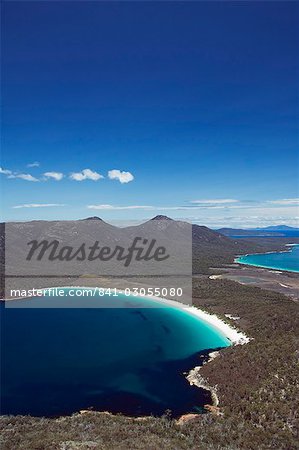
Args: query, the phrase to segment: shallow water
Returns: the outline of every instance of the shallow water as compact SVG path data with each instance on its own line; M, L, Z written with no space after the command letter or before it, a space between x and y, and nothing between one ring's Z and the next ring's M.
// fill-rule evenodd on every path
M1 303L2 339L1 383L2 399L1 414L24 414L52 416L71 413L88 407L133 415L163 414L166 409L170 409L174 417L187 412L202 412L203 405L211 400L208 392L190 385L183 374L202 362L209 350L230 345L228 339L210 325L183 310L167 306L159 307L153 302L152 307L144 308L145 301L149 307L149 300L118 296L119 308L5 308ZM95 304L106 300L100 297L94 297ZM41 299L31 299L26 302L41 302ZM69 299L58 299L68 305ZM131 308L126 307L129 300Z
M262 254L253 254L240 257L236 259L236 262L249 265L279 270L286 271L299 272L299 245L294 246L288 248L292 251L281 252L277 252Z

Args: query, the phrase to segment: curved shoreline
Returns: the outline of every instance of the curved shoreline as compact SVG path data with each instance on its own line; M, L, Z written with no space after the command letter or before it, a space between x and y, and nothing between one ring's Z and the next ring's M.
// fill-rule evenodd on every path
M211 314L192 305L187 305L176 300L171 300L160 297L150 296L136 296L135 299L148 299L161 305L162 304L181 310L207 323L214 328L228 339L232 346L239 345L243 345L247 343L251 340L247 335L226 322L215 314ZM209 385L205 379L200 375L200 371L203 366L219 355L219 351L211 351L208 356L208 359L203 365L194 367L187 373L186 378L190 385L194 385L202 389L209 391L211 395L213 406L219 406L219 401L216 388ZM73 289L95 289L95 288L80 286L59 286L59 288L64 289L72 288ZM117 292L124 295L125 290L117 289ZM53 289L51 288L42 288L40 289ZM11 299L6 301L17 300L15 299Z
M252 264L254 263L240 261L241 258L249 256L254 256L271 254L274 255L284 253L292 253L292 252L295 247L299 247L299 244L294 244L290 243L292 244L285 244L286 247L289 247L289 249L275 252L274 251L261 253L251 253L237 256L234 260L234 263L240 264L252 267L263 268L278 271L288 272L295 273L299 273L299 270L289 269L278 267L274 267L269 265L257 264Z
M175 300L171 300L159 297L151 296L145 296L145 298L182 310L190 314L207 323L216 329L230 341L232 346L246 344L251 340L248 336L231 325L227 324L224 320L219 318L216 314L211 314L192 305L187 305ZM202 364L204 365L196 366L187 373L186 378L189 384L208 391L210 392L212 401L212 406L218 407L219 403L219 399L217 395L217 388L208 384L208 383L200 373L202 366L207 364L218 356L221 350L219 351L211 351L208 356L208 360ZM117 291L123 293L124 291L119 290Z
M162 303L181 310L190 314L207 323L218 330L222 334L234 345L244 344L248 343L250 339L242 332L238 330L221 319L215 314L211 314L192 305L182 303L177 300L172 300L160 297L147 295L143 296L132 296L136 299L146 299L154 301L161 305ZM38 288L41 290L56 289L54 288L65 289L87 289L91 290L95 289L99 289L99 287L82 286L59 286L57 287L52 287ZM18 300L28 300L28 298L22 297L15 297L17 298L4 299L1 301L8 302ZM121 289L115 289L119 293L125 296L125 291ZM132 299L128 295L128 299ZM34 299L38 297L30 297Z
M247 343L251 340L244 333L238 330L221 319L215 314L211 314L192 305L186 305L180 302L175 300L171 300L163 298L151 296L146 296L143 298L147 298L173 307L184 311L190 314L207 323L218 330L222 334L230 341L232 345L242 345Z
M252 264L247 262L247 263L239 261L237 260L239 259L235 259L234 261L239 264L245 265L245 266L261 268L273 270L278 271L280 271L292 273L299 273L299 270L294 270L282 268L276 268L272 266L264 265Z

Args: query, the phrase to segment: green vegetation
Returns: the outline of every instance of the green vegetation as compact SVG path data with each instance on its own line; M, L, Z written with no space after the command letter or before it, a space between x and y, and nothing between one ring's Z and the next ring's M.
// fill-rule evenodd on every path
M168 417L135 419L91 411L87 413L54 419L36 418L25 416L10 417L4 416L0 418L1 432L0 450L73 450L77 449L122 450L144 449L149 450L163 449L168 450L266 449L281 449L290 450L299 448L298 439L298 359L299 323L298 304L281 294L241 285L229 280L210 280L206 277L194 280L194 304L206 310L223 316L226 312L242 318L236 324L252 338L250 344L224 349L218 357L202 368L201 373L208 381L210 385L217 386L217 394L220 400L220 409L223 415L218 416L211 414L200 415L183 425L179 425Z
M235 433L235 443L240 439L239 448L272 448L285 449L298 448L298 416L297 407L299 400L298 381L298 367L299 309L298 304L280 294L242 285L226 280L199 280L194 283L194 304L217 314L231 313L242 318L237 325L254 339L248 344L223 350L220 357L203 367L201 374L206 378L211 385L217 385L221 408L226 419L236 423L237 427L232 426L227 443Z
M264 238L238 239L232 239L209 230L202 230L203 227L193 226L193 274L208 274L215 273L215 270L211 271L211 268L218 268L234 262L236 255L243 255L249 253L262 253L272 251L279 251L286 250L285 244L289 243L291 241L286 238ZM292 242L299 243L299 238L292 238Z

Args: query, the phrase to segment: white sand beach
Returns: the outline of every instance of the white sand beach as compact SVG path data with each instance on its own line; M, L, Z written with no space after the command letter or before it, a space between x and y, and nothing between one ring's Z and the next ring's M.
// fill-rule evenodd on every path
M141 298L148 299L156 302L160 304L168 305L172 307L181 309L183 311L196 317L201 320L206 322L218 330L234 345L242 345L247 343L251 340L246 335L221 319L215 314L211 314L196 307L191 305L187 305L176 300L172 300L160 297L152 296L136 296L135 299ZM96 288L88 286L59 286L59 289L89 289L101 289L98 287ZM23 296L6 301L17 300L26 300ZM119 293L125 295L125 291L121 289L115 289ZM40 288L40 290L44 290L55 289L54 287L47 287L43 288ZM226 314L226 317L230 319L229 314Z
M242 345L247 343L251 340L244 333L238 330L224 321L214 314L210 314L194 306L186 305L175 300L168 300L168 299L151 296L147 296L146 298L177 308L184 310L186 313L191 314L196 317L208 323L212 326L217 329L229 339L233 345Z

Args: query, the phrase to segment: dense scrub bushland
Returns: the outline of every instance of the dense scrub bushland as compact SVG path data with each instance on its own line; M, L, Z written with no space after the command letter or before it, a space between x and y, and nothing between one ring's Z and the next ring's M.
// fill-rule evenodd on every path
M298 410L299 398L298 374L299 368L299 304L280 294L243 285L227 280L213 280L206 279L194 281L194 304L211 312L224 314L229 313L242 317L237 323L252 339L249 344L230 348L223 350L218 358L203 367L202 374L212 385L216 385L224 417L233 420L238 426L234 433L241 439L238 429L242 431L244 441L240 440L240 448L271 448L286 449L299 448L298 432L299 418Z

